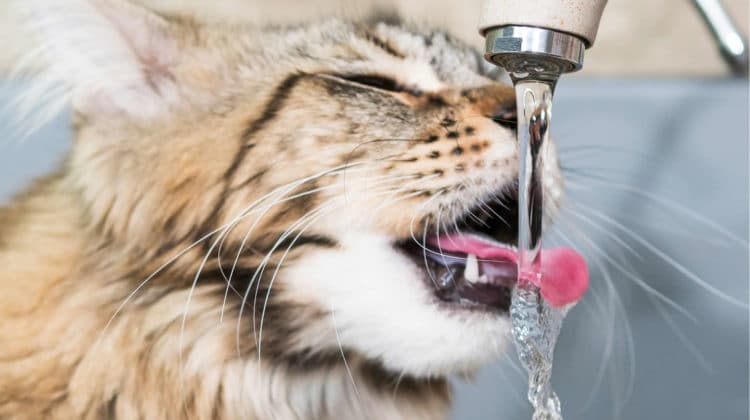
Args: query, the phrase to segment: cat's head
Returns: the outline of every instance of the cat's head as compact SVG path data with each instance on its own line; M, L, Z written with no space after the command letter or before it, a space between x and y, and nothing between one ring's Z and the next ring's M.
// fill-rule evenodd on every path
M428 377L468 371L497 356L508 340L510 291L515 273L512 263L484 263L482 249L509 249L517 236L515 205L517 162L514 90L485 77L480 54L442 32L423 31L384 23L350 23L334 20L307 26L259 30L241 26L199 24L190 19L161 16L117 1L63 1L47 10L30 10L51 66L46 79L67 85L75 114L76 142L69 164L69 176L82 196L93 233L143 266L132 278L133 286L165 262L180 254L158 275L160 286L212 290L227 319L239 320L240 351L257 352L274 361L298 363L347 353L379 364L394 372ZM546 206L555 207L562 188L553 146L545 149Z

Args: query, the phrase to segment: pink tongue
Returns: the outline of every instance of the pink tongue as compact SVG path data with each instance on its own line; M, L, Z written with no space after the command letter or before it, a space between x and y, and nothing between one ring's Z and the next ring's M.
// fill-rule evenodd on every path
M585 261L581 255L571 248L543 249L541 259L542 263L541 276L528 276L528 280L540 288L542 296L549 304L555 307L561 307L576 302L581 299L588 287L588 271ZM489 244L474 237L463 235L452 235L435 238L431 241L431 245L438 247L443 251L469 254L473 254L483 260L501 260L497 263L502 265L502 260L517 264L517 253L511 249Z

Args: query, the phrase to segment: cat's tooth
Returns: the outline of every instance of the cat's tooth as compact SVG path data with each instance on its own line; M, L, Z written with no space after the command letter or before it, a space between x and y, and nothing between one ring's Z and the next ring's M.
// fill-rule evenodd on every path
M478 261L476 255L472 254L468 254L466 259L466 263L464 273L464 277L467 281L472 282L477 282L479 279L479 268Z

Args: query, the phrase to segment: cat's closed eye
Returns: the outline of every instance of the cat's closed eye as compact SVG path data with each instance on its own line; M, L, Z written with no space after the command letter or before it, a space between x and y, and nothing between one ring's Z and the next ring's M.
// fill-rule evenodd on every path
M337 74L336 77L354 83L367 86L378 89L392 92L407 93L414 96L420 96L424 93L416 88L403 85L393 78L376 74Z

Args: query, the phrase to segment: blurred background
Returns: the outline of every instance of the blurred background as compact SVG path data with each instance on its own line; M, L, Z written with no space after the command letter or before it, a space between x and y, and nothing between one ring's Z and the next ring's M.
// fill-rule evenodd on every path
M592 271L592 288L584 300L569 314L557 350L553 381L568 419L748 419L748 358L749 202L749 92L747 78L731 78L704 23L688 0L609 0L595 48L587 52L584 71L562 78L554 101L554 131L567 179L568 198L561 220L548 234L547 245L572 243L586 255ZM196 14L200 19L276 23L307 21L331 15L350 17L364 16L376 9L397 11L404 18L450 30L478 47L483 43L476 31L480 0L404 0L400 1L288 0L142 0L154 8ZM455 378L456 401L452 420L528 420L531 414L525 399L525 378L512 354L471 378ZM0 203L33 178L54 168L70 145L69 118L65 113L25 142L13 141L12 135L0 142ZM6 71L30 45L11 12L0 7L1 71ZM748 0L724 0L724 6L745 35L748 31ZM0 106L24 88L23 82L0 80ZM0 114L0 131L13 134L10 114Z
M695 10L690 0L609 0L600 27L595 48L587 52L585 72L572 77L585 77L606 75L655 76L690 75L711 76L727 74L706 27ZM195 14L206 20L260 23L283 23L300 22L330 16L359 17L371 13L373 9L397 11L404 19L427 23L450 31L478 47L483 46L477 30L481 0L210 0L137 0L135 1L163 11ZM0 37L4 44L0 52L0 64L7 68L30 43L17 24L17 17L6 7L0 6ZM749 1L745 0L722 0L727 12L747 35Z

